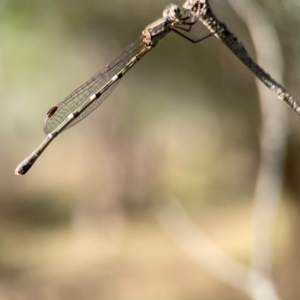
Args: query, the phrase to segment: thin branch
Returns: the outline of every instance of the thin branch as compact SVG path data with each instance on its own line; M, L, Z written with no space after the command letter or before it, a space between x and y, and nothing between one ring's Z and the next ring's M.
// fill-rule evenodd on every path
M233 52L268 88L277 94L278 98L283 101L295 111L300 116L300 104L289 94L285 88L276 81L257 64L248 54L244 46L240 43L232 32L228 30L226 25L218 20L214 14L209 4L209 0L187 0L183 6L185 9L189 9L194 16L194 18L198 18L205 26Z
M287 136L288 132L287 123L287 111L280 106L278 102L272 103L272 94L256 81L259 94L262 118L262 126L260 140L260 151L261 155L256 185L255 192L255 205L254 216L255 220L254 243L252 258L252 267L266 276L271 276L273 255L272 242L275 221L279 205L282 186ZM254 1L248 0L229 0L230 4L246 23L250 32L256 52L256 55L258 63L267 67L269 71L281 81L283 81L283 62L281 48L275 31L272 25L264 16L259 6Z
M185 211L175 199L170 199L156 211L156 217L161 226L181 249L187 255L199 265L217 278L236 288L243 290L248 296L255 300L262 299L274 300L279 298L274 284L269 278L270 264L272 260L272 254L270 246L270 239L278 204L282 181L282 176L286 142L287 128L285 123L286 119L286 111L274 103L270 109L270 97L266 94L267 90L258 85L258 89L260 94L263 119L263 128L261 138L261 146L262 156L256 191L257 207L256 205L257 222L262 228L268 227L255 242L259 243L260 238L266 238L263 247L258 248L256 255L260 256L263 251L267 252L266 256L267 262L254 262L250 270L242 264L226 255L223 251L214 244L210 240L191 220ZM298 103L288 94L286 90L249 57L245 49L223 23L219 22L213 14L207 0L188 0L183 6L191 11L205 25L234 52L245 65L268 87L299 114L300 110ZM280 51L273 58L277 63L277 67L273 68L272 64L269 63L271 54L266 52L262 44L257 45L257 37L253 28L254 23L248 22L256 47L259 64L265 64L282 81L281 55ZM270 38L272 31L261 17L259 25L265 36L259 38L264 40L273 41L272 51L280 49L276 42L276 38ZM260 16L258 10L252 9L250 15ZM267 213L268 217L261 218L266 207L270 209Z
M255 205L254 216L255 220L254 239L254 243L252 255L252 268L270 278L271 278L273 258L272 240L276 215L277 215L278 208L282 186L287 134L286 110L276 103L272 103L272 95L256 81L257 87L259 92L262 117L262 127L260 139L260 151L261 155L255 191ZM274 29L270 23L266 20L258 6L252 1L245 0L243 1L229 0L233 7L242 17L248 26L256 51L258 63L267 67L279 80L283 81L283 70L282 55L279 43ZM265 299L264 293L257 288L256 299ZM273 49L269 52L267 49Z

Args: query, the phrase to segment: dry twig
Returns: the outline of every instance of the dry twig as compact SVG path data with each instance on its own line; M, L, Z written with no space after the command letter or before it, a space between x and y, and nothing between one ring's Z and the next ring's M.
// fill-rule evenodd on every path
M187 9L191 10L195 17L199 18L200 21L219 39L253 72L257 78L261 81L271 90L276 93L279 99L283 101L295 111L300 116L300 104L289 94L285 88L276 81L257 64L248 54L245 48L238 40L232 32L228 30L227 26L222 22L217 19L212 10L209 4L209 0L188 0L184 3L183 7Z
M274 226L279 204L283 180L284 164L285 155L288 130L287 119L287 111L278 103L273 101L273 95L263 86L256 79L256 83L259 94L262 119L262 125L260 137L260 160L255 192L255 206L254 217L255 221L254 242L252 257L252 267L266 276L270 276L272 272L273 256L272 241ZM258 4L250 0L229 0L230 4L246 23L250 33L256 52L256 56L258 64L265 66L273 75L281 81L283 81L283 62L281 48L275 31L272 25L263 14Z

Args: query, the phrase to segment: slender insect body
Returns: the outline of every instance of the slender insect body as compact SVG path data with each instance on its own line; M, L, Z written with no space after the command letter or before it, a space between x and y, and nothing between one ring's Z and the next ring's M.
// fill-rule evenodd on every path
M63 100L48 111L44 125L44 131L48 136L39 147L29 156L22 161L15 170L15 175L22 175L27 172L41 154L57 135L79 122L100 105L109 95L120 81L120 80L137 62L163 39L168 33L172 31L192 42L196 43L206 38L207 36L196 41L191 39L179 30L188 32L196 22L190 10L186 9L182 9L177 5L172 4L163 11L163 18L159 19L146 27L142 33L142 37L122 51L113 61L84 84L78 88Z

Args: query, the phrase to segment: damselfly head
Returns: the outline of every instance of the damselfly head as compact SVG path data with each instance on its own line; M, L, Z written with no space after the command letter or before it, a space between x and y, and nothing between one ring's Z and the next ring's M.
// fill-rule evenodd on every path
M163 17L168 20L171 21L177 20L181 18L182 14L181 10L179 6L174 4L171 4L170 6L165 9L163 13Z

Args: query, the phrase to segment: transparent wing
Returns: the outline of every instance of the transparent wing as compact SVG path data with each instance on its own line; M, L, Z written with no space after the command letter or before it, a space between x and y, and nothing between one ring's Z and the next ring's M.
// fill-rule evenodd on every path
M68 115L74 111L92 95L98 91L120 70L125 67L132 57L140 52L146 46L143 42L143 35L138 40L127 47L108 65L103 69L97 73L85 83L74 91L55 106L50 109L44 123L44 131L46 135L55 129L66 119ZM106 90L105 90L101 96L84 111L68 126L65 128L67 129L79 122L87 116L101 104L111 93L120 81L119 79L117 81Z

